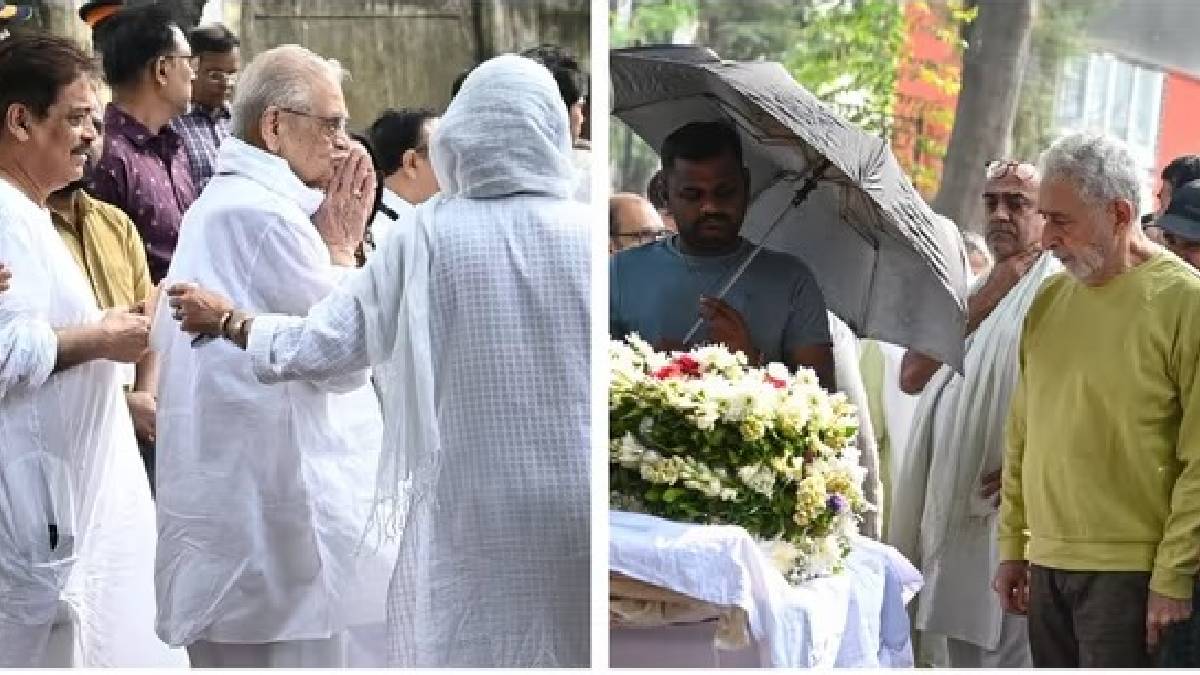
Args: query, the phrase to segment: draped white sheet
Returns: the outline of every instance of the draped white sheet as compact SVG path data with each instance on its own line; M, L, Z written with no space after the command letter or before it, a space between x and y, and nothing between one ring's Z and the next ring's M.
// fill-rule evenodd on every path
M921 576L894 548L857 536L843 574L816 579L791 587L742 527L682 524L643 514L610 512L609 568L625 575L718 606L743 608L748 616L751 634L758 645L760 663L766 667L908 667L913 663L906 604L921 587Z

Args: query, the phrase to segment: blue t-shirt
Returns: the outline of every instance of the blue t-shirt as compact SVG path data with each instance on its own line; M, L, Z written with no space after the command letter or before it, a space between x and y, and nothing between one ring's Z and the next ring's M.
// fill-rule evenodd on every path
M744 238L736 251L724 256L688 256L678 249L676 236L615 254L610 260L610 335L621 339L633 331L652 344L663 339L681 341L699 316L700 296L715 296L754 248ZM768 361L785 362L785 356L798 347L831 343L826 308L820 289L810 270L799 258L764 248L723 299L741 314L747 325L754 345ZM699 344L708 340L707 325L703 325L692 341Z

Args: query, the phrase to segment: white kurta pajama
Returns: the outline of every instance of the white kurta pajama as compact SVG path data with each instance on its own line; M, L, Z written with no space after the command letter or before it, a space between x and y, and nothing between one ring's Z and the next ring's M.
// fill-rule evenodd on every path
M384 589L395 562L395 549L360 546L371 509L382 434L380 409L365 369L346 370L319 382L268 386L255 379L242 352L221 339L194 347L191 336L179 331L164 297L159 303L154 345L161 350L158 420L159 457L157 470L159 542L157 572L159 634L172 645L193 645L193 665L324 666L382 665L386 656ZM185 216L166 285L191 280L222 293L247 311L304 313L333 289L350 268L335 267L311 219L325 195L302 184L283 160L232 137L221 145L217 174ZM376 642L346 647L358 630L374 631Z
M946 636L951 667L1031 667L1027 634L1024 618L1003 613L991 584L999 560L996 545L996 506L979 494L983 476L1001 468L1004 432L1011 395L1018 376L1017 353L1025 313L1045 278L1062 270L1058 262L1046 252L968 338L963 377L943 366L923 389L896 485L889 530L889 541L921 568L927 583L919 595L915 626L920 630Z
M385 529L394 532L403 518L400 558L388 592L391 666L521 667L538 666L583 667L589 663L589 231L599 225L571 197L570 137L565 111L549 72L530 60L505 55L473 70L432 137L431 155L443 192L417 208L412 231L393 234L360 272L311 311L307 319L259 315L252 324L248 347L255 372L266 381L321 377L374 362L384 398L385 454L379 485Z
M131 421L121 388L122 366L98 359L52 375L58 345L51 327L67 327L98 321L102 314L83 275L54 228L48 213L0 178L0 257L13 273L12 287L0 296L0 667L185 666L186 655L161 643L153 633L154 512Z

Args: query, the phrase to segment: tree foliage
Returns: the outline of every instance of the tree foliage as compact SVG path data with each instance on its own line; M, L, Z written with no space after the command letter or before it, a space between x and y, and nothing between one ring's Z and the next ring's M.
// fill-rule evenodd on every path
M924 130L950 127L953 108L930 102L919 109L920 120L906 117L897 120L897 87L902 78L916 78L943 92L956 93L960 85L960 70L956 63L924 61L915 57L907 44L914 27L907 24L904 5L896 0L757 0L753 2L729 2L722 0L636 0L626 23L615 11L612 16L612 45L618 47L669 42L678 30L692 25L697 43L714 49L722 58L737 60L767 60L781 62L802 85L868 132L888 136L897 133L904 135L914 150L897 156L919 187L937 185L934 170L921 158L940 157L945 151L944 142ZM617 188L639 190L652 172L656 158L616 122L611 146ZM936 3L945 20L932 27L918 26L916 30L933 30L935 39L961 50L960 25L973 19L973 12L958 0Z

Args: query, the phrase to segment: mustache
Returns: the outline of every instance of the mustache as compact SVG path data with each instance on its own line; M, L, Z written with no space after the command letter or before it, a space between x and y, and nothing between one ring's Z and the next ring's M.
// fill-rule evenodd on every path
M700 218L695 222L699 226L707 224L730 225L733 223L732 219L723 215L708 215Z

